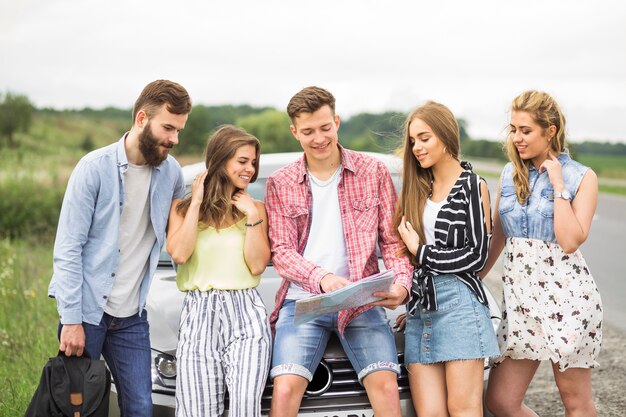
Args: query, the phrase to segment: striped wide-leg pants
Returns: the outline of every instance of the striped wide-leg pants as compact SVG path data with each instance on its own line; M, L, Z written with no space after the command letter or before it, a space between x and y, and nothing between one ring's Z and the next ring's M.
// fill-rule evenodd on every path
M181 315L177 353L176 417L198 417L221 416L224 411L224 397L227 388L229 395L229 417L252 417L261 415L261 398L269 370L271 354L271 335L265 307L256 289L191 291L186 295Z

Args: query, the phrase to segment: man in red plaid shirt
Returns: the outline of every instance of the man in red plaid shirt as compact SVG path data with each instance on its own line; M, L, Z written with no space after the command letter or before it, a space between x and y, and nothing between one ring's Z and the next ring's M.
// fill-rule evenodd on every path
M265 201L269 219L269 229L274 265L283 280L276 297L276 308L270 318L275 334L271 374L274 385L270 416L296 416L305 390L320 362L331 333L337 332L346 353L366 390L376 416L401 416L396 376L400 373L394 338L382 307L394 308L408 301L412 269L407 257L397 257L401 245L394 232L391 221L397 196L390 175L383 163L374 158L340 147L337 134L341 119L335 113L335 100L332 94L318 87L307 87L292 97L287 108L292 123L291 130L305 152L301 159L279 170L268 179ZM380 247L385 266L394 270L396 278L389 292L375 293L381 300L365 306L324 315L297 326L292 323L296 300L334 290L378 272L376 242Z

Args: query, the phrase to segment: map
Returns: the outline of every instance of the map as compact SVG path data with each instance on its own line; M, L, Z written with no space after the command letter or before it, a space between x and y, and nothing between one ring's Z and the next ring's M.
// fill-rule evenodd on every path
M318 295L296 301L294 319L294 325L301 324L311 320L316 317L322 315L365 305L380 299L371 294L375 292L387 292L394 280L395 276L392 270L387 270L362 279L331 292Z

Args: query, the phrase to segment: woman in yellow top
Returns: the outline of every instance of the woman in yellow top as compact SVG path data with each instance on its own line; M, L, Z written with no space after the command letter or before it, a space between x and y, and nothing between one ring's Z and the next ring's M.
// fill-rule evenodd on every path
M206 149L206 170L195 177L190 198L174 201L170 214L167 247L172 258L179 266L176 280L179 289L186 292L180 323L177 361L176 416L222 415L224 411L224 396L227 388L229 394L229 416L260 416L262 395L270 363L271 337L265 307L255 287L270 258L270 249L267 231L267 214L263 203L252 199L246 191L248 184L256 180L259 167L260 145L258 139L243 130L227 125L218 129L208 141Z

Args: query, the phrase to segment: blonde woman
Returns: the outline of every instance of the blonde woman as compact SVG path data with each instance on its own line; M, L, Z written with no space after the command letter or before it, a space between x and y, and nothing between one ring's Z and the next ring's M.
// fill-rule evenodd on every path
M503 319L497 333L502 354L498 366L491 370L487 393L487 406L496 416L537 416L523 401L527 389L541 361L549 359L567 416L595 416L596 412L592 397L591 368L596 367L601 343L602 310L599 292L578 247L587 239L597 202L598 185L595 173L570 157L565 144L565 119L556 101L548 94L538 91L526 91L512 101L510 131L507 141L507 150L510 161L502 172L494 218L494 233L486 274L504 248L505 252L503 269L504 297Z

